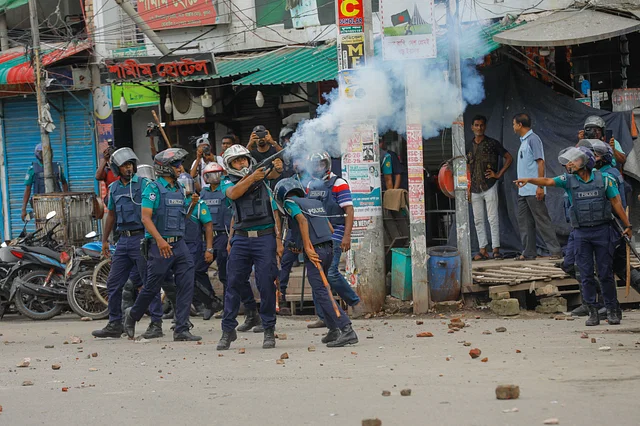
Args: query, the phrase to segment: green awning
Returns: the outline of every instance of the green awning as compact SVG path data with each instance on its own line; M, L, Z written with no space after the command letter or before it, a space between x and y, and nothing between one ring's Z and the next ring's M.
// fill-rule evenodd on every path
M28 4L28 0L0 0L0 13L5 11L11 9Z
M219 74L228 76L232 73L236 74L252 73L232 83L240 86L259 85L274 85L326 81L335 79L338 71L336 46L334 44L315 47L300 47L281 49L262 56L259 58L236 61L225 58L221 58L217 61ZM246 65L235 63L247 61Z

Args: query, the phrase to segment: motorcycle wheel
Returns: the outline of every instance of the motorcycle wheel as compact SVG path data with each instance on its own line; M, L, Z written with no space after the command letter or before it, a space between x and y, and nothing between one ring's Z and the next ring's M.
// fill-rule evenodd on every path
M92 280L93 291L100 302L101 302L106 306L108 306L108 295L106 283L110 272L111 266L111 259L105 259L96 265L93 271Z
M41 297L23 293L21 289L17 289L14 299L14 303L17 310L23 315L34 320L48 320L60 314L63 310L64 306L52 300L47 300ZM22 276L22 280L39 285L43 284L49 274L49 270L36 270ZM54 277L53 279L58 279Z
M81 317L88 317L94 320L99 320L107 318L109 314L109 310L97 297L94 291L92 279L93 271L88 270L80 273L73 278L68 287L67 298L69 305L74 312Z

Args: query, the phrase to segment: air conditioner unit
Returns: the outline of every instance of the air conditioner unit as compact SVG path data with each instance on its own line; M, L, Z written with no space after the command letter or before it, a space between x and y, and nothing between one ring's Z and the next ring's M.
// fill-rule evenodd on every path
M292 86L290 92L292 94L282 95L282 103L286 104L287 103L291 103L298 102L302 101L307 98L307 83L300 83L302 84Z
M230 0L215 0L214 5L216 12L216 25L223 24L231 24L231 19Z
M178 86L171 86L171 98L173 106L173 117L175 121L199 119L205 117L205 111L202 105L200 96L204 93L203 89L177 87Z

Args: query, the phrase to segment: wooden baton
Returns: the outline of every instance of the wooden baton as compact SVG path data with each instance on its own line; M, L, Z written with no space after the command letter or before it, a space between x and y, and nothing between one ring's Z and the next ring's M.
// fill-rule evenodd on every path
M155 110L151 110L154 119L158 125L161 133L168 147L168 148L172 148L172 145L167 135L166 134L158 116Z
M625 244L626 248L626 281L625 298L629 297L630 289L631 274L630 259L630 248L629 244ZM629 208L627 205L626 212L627 218L629 214Z
M326 276L320 264L314 262L315 265L319 271L325 287L327 290L332 303L333 308L336 315L339 319L341 315L336 302L333 296L332 291L329 284Z

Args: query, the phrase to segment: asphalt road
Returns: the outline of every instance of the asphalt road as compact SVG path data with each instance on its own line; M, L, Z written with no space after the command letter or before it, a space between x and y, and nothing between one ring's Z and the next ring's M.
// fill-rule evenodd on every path
M361 343L349 348L330 349L321 344L319 331L308 330L304 319L279 318L277 331L280 337L275 350L261 350L262 335L242 334L229 351L217 352L214 347L220 336L219 319L206 322L196 318L194 331L204 336L202 344L172 342L169 335L157 341L137 342L121 339L98 340L90 336L91 329L102 327L105 322L82 322L75 316L66 316L42 323L9 316L0 322L0 425L118 425L133 424L156 425L360 425L363 419L378 418L386 425L540 425L547 419L557 418L562 425L639 425L638 396L640 380L640 312L625 313L622 327L585 327L583 320L559 321L547 317L539 319L475 319L474 312L464 315L469 326L449 335L446 319L423 319L424 325L416 325L416 318L387 318L354 321ZM518 400L496 400L495 387L503 383L520 385L521 395ZM481 349L481 357L473 360L468 354L473 347ZM434 337L416 338L418 332L432 332ZM29 367L15 367L27 357L31 359ZM289 355L282 365L275 362L285 351ZM400 396L400 389L411 389L411 396ZM79 344L71 344L73 335L84 340ZM506 327L506 332L496 333L496 327ZM52 370L52 364L60 364L60 370ZM391 392L391 396L382 396L383 389ZM590 337L580 338L585 329ZM144 331L145 320L137 327Z

